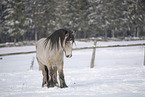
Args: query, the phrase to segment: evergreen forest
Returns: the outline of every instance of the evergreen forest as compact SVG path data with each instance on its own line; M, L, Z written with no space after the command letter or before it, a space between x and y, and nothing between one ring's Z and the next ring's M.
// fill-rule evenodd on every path
M10 42L25 41L37 40L43 37L47 37L48 35L56 30L61 28L65 28L73 30L76 35L76 38L84 38L97 37L101 37L105 39L110 38L115 38L122 37L120 38L131 37L141 37L145 36L145 0L0 0L0 43Z

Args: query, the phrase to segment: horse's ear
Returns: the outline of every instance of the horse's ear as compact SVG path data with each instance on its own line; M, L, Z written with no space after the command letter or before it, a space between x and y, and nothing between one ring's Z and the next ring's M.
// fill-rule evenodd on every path
M68 31L65 31L65 35L68 34Z

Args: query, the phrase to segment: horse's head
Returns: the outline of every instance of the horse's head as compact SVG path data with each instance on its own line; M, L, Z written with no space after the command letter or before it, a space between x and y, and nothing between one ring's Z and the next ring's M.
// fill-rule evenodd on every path
M68 30L65 34L65 39L63 48L64 48L66 58L67 57L72 57L72 48L74 41L74 36L73 32L69 31Z
M49 35L44 43L45 49L47 46L49 42L49 46L50 50L54 50L59 51L60 47L62 50L62 47L65 53L66 58L67 57L71 57L72 55L72 46L74 42L74 34L71 30L65 29L60 29L58 30L57 30L53 33Z

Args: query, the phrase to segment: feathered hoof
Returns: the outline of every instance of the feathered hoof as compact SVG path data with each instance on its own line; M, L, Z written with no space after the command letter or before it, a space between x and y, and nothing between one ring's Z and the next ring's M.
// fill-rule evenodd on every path
M50 87L54 87L54 84L52 83L48 86Z
M59 84L57 83L53 86L59 87Z
M62 88L67 88L69 87L65 84L65 85L59 87Z
M42 87L47 87L48 85L47 84L43 84Z

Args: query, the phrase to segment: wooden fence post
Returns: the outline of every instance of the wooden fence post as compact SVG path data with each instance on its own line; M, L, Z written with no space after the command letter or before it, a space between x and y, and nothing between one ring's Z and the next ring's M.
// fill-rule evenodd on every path
M95 46L96 48L96 44L97 42L95 40L94 45L92 56L90 67L90 68L94 68L95 55L96 50Z
M35 57L33 57L30 68L32 70L33 69L34 61Z

